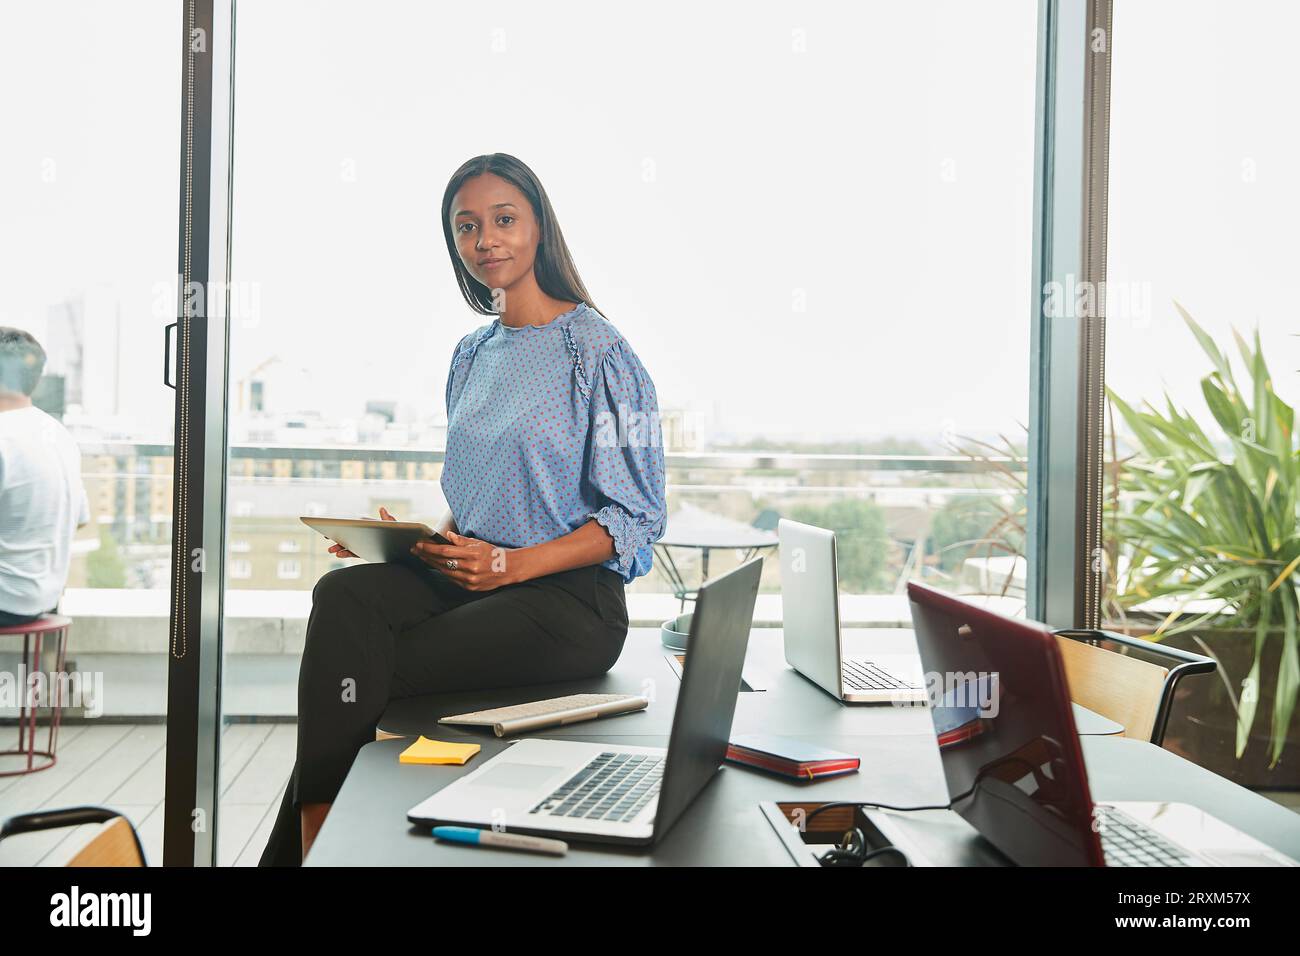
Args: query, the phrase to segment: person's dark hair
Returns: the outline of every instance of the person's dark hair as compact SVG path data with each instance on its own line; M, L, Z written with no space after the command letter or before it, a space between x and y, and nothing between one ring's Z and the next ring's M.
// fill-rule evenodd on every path
M30 333L16 328L0 327L0 390L19 393L30 396L35 390L44 370L46 355L40 344Z
M516 186L528 200L539 225L539 241L534 266L534 274L541 291L557 299L583 301L595 308L573 262L549 199L536 174L518 158L506 153L478 155L464 163L452 176L446 187L442 203L442 223L448 249L459 286L471 308L482 314L495 316L490 289L470 274L461 261L451 218L454 197L466 180L490 172Z

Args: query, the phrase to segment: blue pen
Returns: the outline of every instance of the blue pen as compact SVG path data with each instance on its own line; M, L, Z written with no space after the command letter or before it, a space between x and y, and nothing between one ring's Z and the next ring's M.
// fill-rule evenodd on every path
M437 826L432 828L432 835L436 838L447 841L480 846L491 846L554 855L566 855L569 846L564 841L518 834L494 831L471 827L447 826Z

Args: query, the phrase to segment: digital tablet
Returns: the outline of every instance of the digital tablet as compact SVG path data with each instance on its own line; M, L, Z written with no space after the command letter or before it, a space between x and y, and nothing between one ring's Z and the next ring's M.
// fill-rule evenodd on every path
M417 562L422 566L429 566L409 552L416 543L432 541L439 544L452 545L450 541L421 522L303 516L299 519L306 525L359 557L372 562Z

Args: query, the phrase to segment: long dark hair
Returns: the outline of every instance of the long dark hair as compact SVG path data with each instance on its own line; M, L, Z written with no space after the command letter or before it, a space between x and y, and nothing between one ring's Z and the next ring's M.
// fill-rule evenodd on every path
M556 299L582 301L595 308L573 262L549 199L536 174L518 158L506 153L494 153L474 157L457 169L447 184L442 203L442 223L448 249L459 287L471 308L484 315L498 315L492 304L491 290L467 271L460 257L451 220L451 205L456 194L466 180L484 173L492 173L516 186L527 199L539 224L540 235L534 266L534 274L540 290Z

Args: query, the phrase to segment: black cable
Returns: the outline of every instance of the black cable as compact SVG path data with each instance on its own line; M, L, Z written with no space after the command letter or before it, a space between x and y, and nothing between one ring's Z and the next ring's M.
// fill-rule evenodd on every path
M866 838L860 827L855 827L846 832L840 843L830 849L817 858L821 865L831 867L863 867L867 861L886 853L894 853L902 858L904 867L912 867L910 859L902 849L893 845L878 848L868 852Z
M905 807L861 801L842 801L823 804L806 814L804 818L805 822L825 810L847 807L862 808L884 809L905 812L928 810L953 810L953 803L972 794L979 784L978 778L976 783L966 791L951 799L949 803L944 805L932 805Z
M910 859L902 849L893 845L889 845L870 852L863 857L862 864L876 856L887 853L895 853L902 857L905 866L910 867L912 866Z
M817 859L823 866L838 867L850 866L861 867L872 858L887 853L896 853L903 859L905 867L912 867L910 859L902 849L891 844L866 853L866 841L861 829L856 827L846 833L840 844L827 851ZM877 803L854 801L839 801L819 805L803 817L801 830L806 830L806 822L818 814L831 809L850 807L856 809L864 808L883 809L907 812L926 810L950 810L953 804L902 807ZM959 799L974 791L974 787L957 798ZM856 840L850 839L855 834Z
M851 845L846 847L845 843L851 843L848 832L838 845L817 858L824 866L861 866L868 860L878 855L891 852L896 853L903 858L905 866L912 867L911 862L904 851L893 845L885 846L864 855L856 854ZM928 810L951 810L954 802L969 796L979 785L979 774L977 780L968 790L951 799L948 804L905 807L861 801L841 801L826 803L818 806L804 816L800 828L802 832L806 831L806 823L815 816L827 810L845 807L883 809L905 812ZM860 836L862 848L865 849L865 837L857 827L853 832Z
M805 823L820 813L827 810L846 807L884 809L906 812L926 810L946 810L951 809L951 804L907 807L901 807L876 803L857 801L841 801L822 804L806 814L803 819Z
M865 836L860 828L854 828L845 833L839 844L827 851L817 859L824 866L835 867L860 866L862 858L865 854L866 841Z

